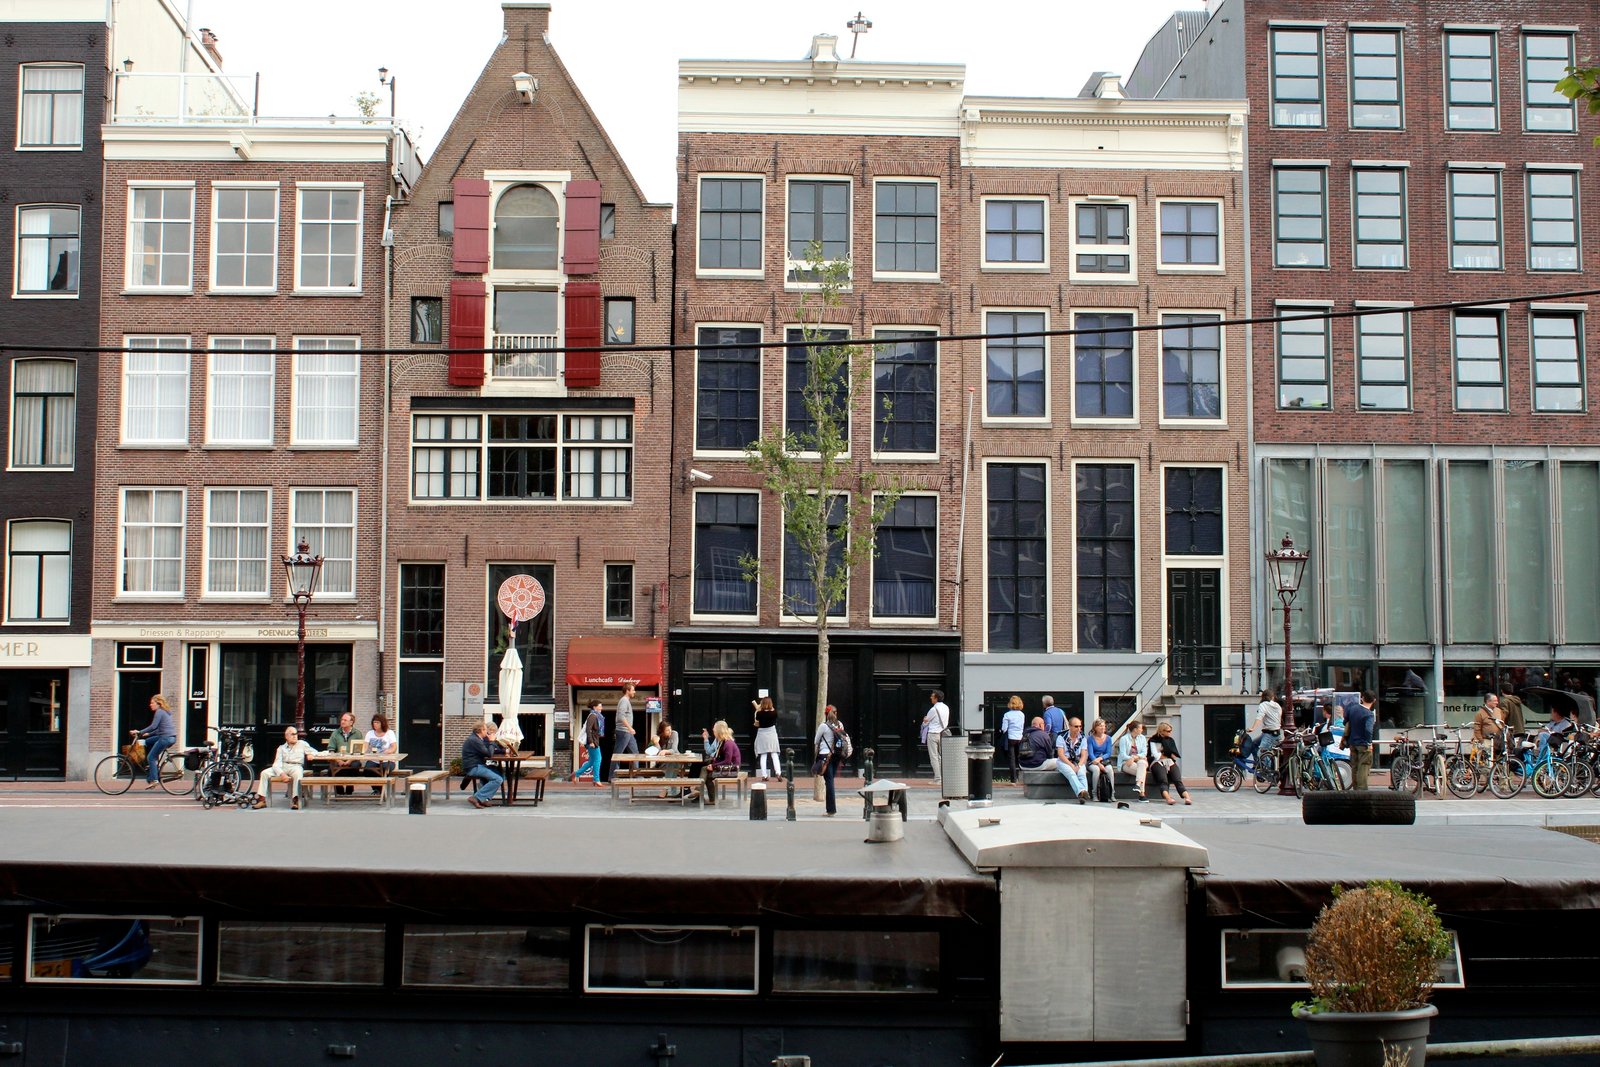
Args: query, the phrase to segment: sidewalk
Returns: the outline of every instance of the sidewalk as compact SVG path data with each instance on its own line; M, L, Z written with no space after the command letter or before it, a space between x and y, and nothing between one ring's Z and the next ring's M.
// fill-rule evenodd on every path
M446 800L441 789L433 793L428 814L447 817L550 818L749 819L749 806L730 799L704 809L649 799L611 801L609 787L551 781L542 806L520 803L512 810L496 806L483 811L472 808L458 789ZM1528 791L1508 801L1482 795L1469 799L1423 797L1417 803L1417 823L1423 825L1600 826L1600 798L1545 800ZM1300 823L1300 804L1296 798L1257 794L1248 788L1232 794L1217 793L1209 779L1198 779L1191 784L1192 805L1165 805L1157 795L1143 805L1128 797L1120 798L1136 812L1181 826L1186 823ZM174 797L159 790L146 791L141 782L123 796L104 796L89 782L0 781L0 808L108 808L150 810L199 809L192 798ZM367 802L310 803L301 813L293 813L278 800L270 811L249 813L251 818L272 818L295 814L329 818L351 810L398 815L409 813L404 797L386 809ZM932 779L914 779L907 783L910 819L934 819L942 797ZM863 802L857 793L864 781L839 777L836 782L839 822L862 818ZM825 820L824 803L813 799L812 780L804 776L795 781L794 813L799 820ZM768 820L784 821L788 808L787 782L768 782ZM999 809L1025 802L1018 787L1002 783L995 785L993 807ZM217 817L244 816L231 808L215 811ZM961 809L967 802L955 799L951 805Z

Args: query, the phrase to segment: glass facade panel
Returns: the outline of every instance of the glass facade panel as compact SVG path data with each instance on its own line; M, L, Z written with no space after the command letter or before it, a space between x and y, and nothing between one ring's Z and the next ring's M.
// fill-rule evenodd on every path
M1495 600L1494 515L1489 463L1485 462L1450 461L1447 468L1448 510L1448 564L1449 640L1456 643L1491 643L1495 637Z
M1560 467L1562 542L1562 575L1564 598L1565 638L1568 643L1600 643L1600 463L1563 463Z
M1426 464L1422 461L1392 461L1385 462L1383 470L1383 523L1387 640L1392 643L1422 643L1429 640L1429 605L1432 598L1429 563L1429 522L1430 506Z
M1550 611L1552 580L1548 564L1549 490L1545 464L1541 461L1506 460L1503 470L1505 529L1505 579L1508 587L1507 636L1511 643L1548 643L1551 639Z
M1374 518L1371 465L1366 460L1331 460L1327 465L1324 477L1327 532L1323 550L1325 556L1323 572L1326 586L1328 631L1327 639L1332 642L1370 643L1375 641L1374 578Z
M1268 546L1276 549L1284 533L1292 537L1297 548L1316 552L1311 517L1317 513L1311 461L1304 459L1276 459L1267 461L1268 503L1268 525L1265 533ZM1311 641L1318 597L1318 584L1313 575L1319 562L1314 554L1295 601L1291 630L1294 642ZM1268 627L1268 640L1275 642L1280 639L1282 619L1276 599L1271 603L1272 617Z

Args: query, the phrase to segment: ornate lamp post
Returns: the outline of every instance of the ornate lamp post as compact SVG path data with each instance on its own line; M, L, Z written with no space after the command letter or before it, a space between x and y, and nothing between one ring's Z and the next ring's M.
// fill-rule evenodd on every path
M1291 610L1301 584L1309 557L1308 552L1296 550L1291 537L1286 532L1279 548L1265 553L1270 580L1280 601L1283 615L1284 664L1282 737L1295 728L1292 683ZM1280 795L1293 795L1294 787L1289 778L1287 765L1280 761Z
M306 615L323 563L323 556L310 554L308 542L302 537L294 554L282 558L288 577L289 586L298 614L297 661L297 682L295 716L296 729L302 736L305 731L305 665Z

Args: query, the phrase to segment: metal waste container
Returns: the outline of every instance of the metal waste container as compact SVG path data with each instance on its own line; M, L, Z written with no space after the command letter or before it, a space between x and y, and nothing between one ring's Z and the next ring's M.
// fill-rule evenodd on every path
M409 783L408 791L408 814L427 814L429 806L430 794L430 785L425 782Z
M969 734L967 749L967 770L969 782L969 805L977 807L990 805L992 801L993 781L993 768L995 751L989 730L977 730Z
M965 799L968 795L967 736L951 731L945 731L940 738L941 772L941 795L943 799Z

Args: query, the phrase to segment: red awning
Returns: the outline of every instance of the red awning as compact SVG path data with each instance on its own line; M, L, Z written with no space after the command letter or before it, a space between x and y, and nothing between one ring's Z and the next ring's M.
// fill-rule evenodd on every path
M618 688L629 682L642 687L658 687L661 683L663 641L659 638L592 636L571 638L567 651L567 682L569 686L589 688L603 687Z

